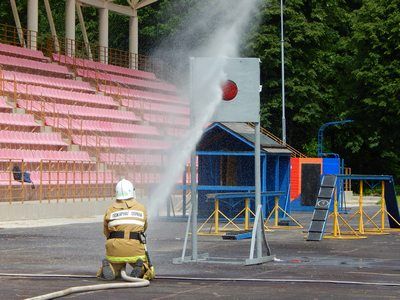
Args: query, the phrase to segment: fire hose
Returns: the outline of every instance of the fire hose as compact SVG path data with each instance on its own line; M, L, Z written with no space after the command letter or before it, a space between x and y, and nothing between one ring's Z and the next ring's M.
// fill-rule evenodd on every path
M373 286L385 286L400 287L400 283L388 282L372 282L356 281L336 280L314 279L298 279L276 278L213 278L168 276L156 276L156 279L163 280L196 281L231 282L246 282L281 283L328 284L350 285ZM110 289L127 288L133 288L146 287L150 285L149 280L140 279L131 277L126 274L124 269L121 273L122 278L130 282L120 283L113 283L73 287L63 290L26 299L27 300L43 300L66 296L74 293L78 293ZM59 278L82 279L86 279L97 278L92 275L56 274L28 274L6 273L0 273L0 277L27 278Z

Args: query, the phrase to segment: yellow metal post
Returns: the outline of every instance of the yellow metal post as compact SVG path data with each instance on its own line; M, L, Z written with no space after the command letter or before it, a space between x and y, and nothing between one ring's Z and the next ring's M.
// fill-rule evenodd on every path
M219 232L219 200L217 199L215 199L215 210L214 208L215 212L214 217L215 233L218 234Z
M363 182L364 181L360 180L359 195L359 226L358 230L360 234L364 234L365 233L364 226L364 222L363 218L364 214L363 209Z
M275 209L275 214L274 218L275 216L274 225L276 227L278 227L279 219L279 197L275 197L275 204L274 211Z
M333 217L333 227L332 234L328 235L324 235L324 238L331 239L357 239L366 238L366 236L360 236L350 225L340 214L338 208L338 201L337 192L335 189L334 200L334 208L333 213L328 217ZM340 226L341 226L340 221L344 225L349 229L350 229L350 232L347 232L341 231Z
M337 196L337 192L335 188L334 203L333 220L333 236L336 237L341 234L340 233L338 218L338 207Z
M249 211L250 207L249 209L249 198L246 198L245 201L245 219L244 230L249 230L249 213L250 215Z
M74 159L73 164L73 202L75 202L76 194L76 162Z
M60 194L60 161L58 161L56 162L57 166L57 177L56 175L57 183L57 198L56 200L58 204L61 197Z
M22 204L23 204L26 197L26 190L24 182L24 177L25 167L24 162L22 159L21 167L22 171L21 169L21 176L22 182L21 180L22 188Z
M42 203L43 197L43 160L41 160L40 163L40 178L39 195L39 203Z

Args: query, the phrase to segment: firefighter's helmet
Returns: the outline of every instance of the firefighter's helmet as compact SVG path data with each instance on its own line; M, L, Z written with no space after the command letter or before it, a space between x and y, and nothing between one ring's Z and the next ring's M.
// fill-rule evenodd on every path
M135 188L132 183L129 180L123 179L119 181L116 186L116 199L119 200L125 200L133 198L136 198Z

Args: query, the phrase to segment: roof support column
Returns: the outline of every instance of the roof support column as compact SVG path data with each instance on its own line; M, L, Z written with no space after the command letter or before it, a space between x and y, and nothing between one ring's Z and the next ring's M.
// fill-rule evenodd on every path
M109 30L108 17L108 9L106 8L100 8L99 11L99 58L100 62L107 64L108 62L108 34Z
M79 3L76 3L76 9L78 17L79 22L81 26L81 29L85 45L85 46L89 60L93 60L91 49L87 33L84 20L82 11L81 7Z
M28 13L27 18L28 40L28 48L35 50L37 49L37 44L38 22L38 0L28 0L28 7L27 11Z
M139 61L138 54L138 20L137 11L138 10L134 9L133 14L134 15L130 17L129 26L129 54L130 58L129 65L131 69L138 69L138 59Z
M10 2L12 9L13 14L16 26L20 44L20 46L25 47L26 47L24 36L18 12L15 0L10 0Z
M75 14L75 0L66 0L65 15L65 55L73 57L75 54L75 23L76 19Z
M60 47L58 39L54 22L50 5L49 0L44 0L45 7L48 20L50 27L52 37L54 45L54 51L57 53L61 52L60 51Z

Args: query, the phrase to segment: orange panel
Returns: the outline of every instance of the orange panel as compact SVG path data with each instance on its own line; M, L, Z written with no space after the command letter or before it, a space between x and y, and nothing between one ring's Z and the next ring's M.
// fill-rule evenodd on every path
M290 165L290 199L291 201L298 197L300 194L300 184L299 186L300 180L300 159L298 158L291 158Z
M322 158L300 158L299 165L299 179L300 177L299 186L299 194L301 194L301 188L302 176L301 171L303 163L304 164L320 164L321 168L320 173L322 173L322 165L323 161Z
M322 172L322 165L323 161L322 158L291 158L290 185L291 183L290 190L290 200L292 201L300 196L301 192L301 181L302 183L301 177L301 173L302 165L305 164L320 164L321 168L321 174Z

